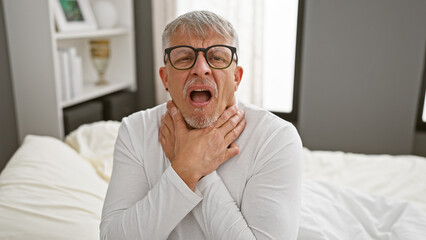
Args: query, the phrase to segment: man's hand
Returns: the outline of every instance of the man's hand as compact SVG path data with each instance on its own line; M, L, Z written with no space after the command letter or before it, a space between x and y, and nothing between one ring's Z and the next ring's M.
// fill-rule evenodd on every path
M161 126L159 130L159 138L166 155L172 163L172 167L191 189L194 190L196 185L200 178L214 171L224 162L238 154L239 150L238 146L234 142L245 128L244 112L238 110L235 105L225 110L216 122L212 126L202 129L188 129L183 117L174 104L170 101L167 105L168 111L163 117Z
M175 136L174 125L172 117L169 110L162 116L161 120L161 124L158 137L164 151L167 157L171 163L174 161L175 157ZM171 104L175 105L169 101L167 104L168 107Z

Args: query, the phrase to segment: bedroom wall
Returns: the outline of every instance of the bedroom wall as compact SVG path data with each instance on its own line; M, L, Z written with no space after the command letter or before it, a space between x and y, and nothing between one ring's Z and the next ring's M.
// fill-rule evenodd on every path
M3 8L2 0L0 0L0 114L0 171L1 171L18 146L18 140L16 126L16 120L14 107L14 103L12 91L12 87L8 55L7 44L6 40L4 19Z
M413 149L413 154L426 157L426 132L417 132L415 135L415 137Z
M421 72L424 57L426 18L426 1L418 0L405 1L393 0L354 0L350 1L328 0L306 0L305 26L303 46L303 54L299 120L298 126L305 145L311 149L336 150L370 153L411 153L426 156L426 133L416 132L414 128ZM18 146L12 88L8 57L2 5L0 1L0 162L1 170ZM151 0L135 1L137 69L139 89L139 107L142 109L153 106L154 102L152 76L157 73L152 70Z
M426 41L426 1L420 0L403 1L397 0L360 0L354 1L326 0L306 0L304 39L302 47L302 70L299 119L298 126L305 146L312 149L331 150L338 150L367 153L408 154L414 152L420 154L422 149L426 149L426 139L423 134L415 132L415 120L421 82Z

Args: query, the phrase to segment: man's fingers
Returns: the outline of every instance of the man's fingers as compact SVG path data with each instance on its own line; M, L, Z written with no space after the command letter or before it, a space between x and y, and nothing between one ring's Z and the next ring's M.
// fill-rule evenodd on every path
M229 145L230 144L234 142L240 135L243 131L246 125L246 123L245 119L242 119L237 125L237 126L229 131L225 136L225 144Z
M165 138L163 134L162 135L161 131L159 131L158 138L161 144L164 145L165 143Z
M168 114L167 113L163 115L162 114L161 120L161 124L159 129L161 133L162 130L163 131L170 132L170 128L167 125L165 121L165 119Z
M224 136L228 135L228 133L233 131L244 118L245 114L243 111L238 110L235 115L228 119L228 121L219 128L219 129L222 133Z
M173 102L172 100L169 100L166 105L168 111L170 111L172 107L176 107Z
M223 126L229 119L237 113L238 109L235 105L234 105L230 107L223 112L214 125L214 127L219 128Z
M187 130L186 123L182 115L173 102L171 100L167 102L167 110L171 117L173 125L173 129L175 129L178 131L182 131Z
M158 133L158 138L161 144L164 145L166 141L166 137L165 134L167 134L167 130L165 130L163 126L164 125L160 126Z
M170 111L170 114L172 118L176 134L180 134L178 133L183 132L187 131L187 128L186 123L182 115L176 107L172 107Z
M164 124L166 126L170 133L174 133L174 125L173 120L169 112L165 112L167 113L164 115L163 114L162 121L162 125Z
M160 127L159 132L160 132L162 136L166 138L171 136L171 132L169 128L163 123L162 123Z
M225 157L223 162L224 162L235 156L239 153L239 148L237 144L235 143L231 143L229 147L226 150Z

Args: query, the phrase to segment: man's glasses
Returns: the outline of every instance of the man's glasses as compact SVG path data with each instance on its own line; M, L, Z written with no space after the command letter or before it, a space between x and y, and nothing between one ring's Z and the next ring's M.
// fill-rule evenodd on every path
M204 52L204 56L209 66L214 69L223 69L228 68L231 64L235 54L235 60L237 63L238 59L235 47L224 45L213 45L206 48L195 48L191 46L184 45L180 45L165 49L165 55L167 55L169 61L174 68L178 70L186 70L191 68L194 66L198 56L198 52Z

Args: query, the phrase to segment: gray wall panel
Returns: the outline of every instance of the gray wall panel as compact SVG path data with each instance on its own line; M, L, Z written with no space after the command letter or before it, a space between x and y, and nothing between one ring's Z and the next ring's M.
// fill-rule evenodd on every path
M426 1L379 0L375 1L366 0L350 1L328 0L306 0L304 39L303 45L299 127L305 146L312 149L339 150L355 152L405 154L411 153L414 139L417 104L423 66L423 56L426 39Z
M3 4L2 0L0 0L0 170L5 166L8 160L16 150L18 146L18 140L16 126L16 119L15 115L13 95L11 77L10 73L9 62L6 38L6 32L4 20L3 8Z

